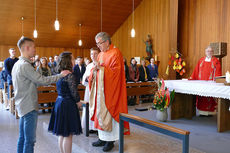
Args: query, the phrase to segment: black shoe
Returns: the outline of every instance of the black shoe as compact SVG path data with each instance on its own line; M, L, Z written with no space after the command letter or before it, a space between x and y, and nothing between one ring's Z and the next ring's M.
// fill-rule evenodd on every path
M106 143L106 141L101 141L103 140L98 139L98 141L92 143L92 146L97 147L104 146Z
M199 115L199 117L213 117L213 115Z
M89 133L92 134L97 134L98 133L97 130L89 130Z
M107 152L113 149L114 145L114 141L107 141L103 148L103 151L106 152Z

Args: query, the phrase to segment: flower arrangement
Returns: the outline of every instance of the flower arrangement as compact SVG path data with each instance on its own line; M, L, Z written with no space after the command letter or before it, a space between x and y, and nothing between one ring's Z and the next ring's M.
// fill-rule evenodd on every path
M163 79L160 81L158 81L158 90L155 94L154 96L153 105L157 110L164 111L164 109L168 108L171 104L174 98L175 92L174 90L170 93L168 88L166 87L165 86L164 80Z
M186 71L185 70L186 62L185 62L183 58L182 60L182 54L178 52L176 52L175 55L173 55L169 54L169 58L168 65L166 71L166 73L168 76L169 66L173 64L173 70L175 70L178 74L182 76Z

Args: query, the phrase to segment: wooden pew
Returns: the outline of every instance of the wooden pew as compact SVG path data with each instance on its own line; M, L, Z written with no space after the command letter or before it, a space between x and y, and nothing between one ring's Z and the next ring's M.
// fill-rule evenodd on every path
M50 85L52 86L41 86L37 88L38 94L38 103L41 104L49 103L53 103L55 102L58 95L56 90L56 86L54 85ZM52 107L39 107L39 109L52 109Z
M0 89L0 103L4 104L2 103L4 102L3 99L3 90L5 89Z
M1 88L0 91L0 103L4 104L2 103L4 103L3 98L3 96L4 86L2 90ZM3 83L1 81L3 80L0 80L0 83ZM4 83L2 84L4 85Z
M83 100L84 100L85 88L86 87L80 84L78 86L78 92L80 96L80 99Z
M42 86L37 88L38 90L38 103L40 104L44 103L44 104L46 103L55 102L58 95L56 89L56 85L51 85L53 86ZM80 98L80 99L84 99L85 86L82 85L78 85L78 90ZM50 109L53 107L41 107L38 109Z
M18 113L16 108L15 105L15 101L13 89L13 85L10 85L9 88L9 96L8 100L10 108L10 112L14 115L15 115L16 119L19 119Z
M13 92L13 86L11 85L9 85L9 91L8 95L9 93L8 99L9 105L9 109L12 114L14 114L15 110L15 107L13 97L14 99Z
M56 85L54 84L50 86L41 86L37 88L38 94L38 103L40 104L50 103L53 102L54 104L58 95L56 89ZM20 118L18 116L18 115L17 111L15 107L15 102L14 95L12 91L13 90L13 86L11 85L9 90L10 90L9 94L9 98L8 100L7 93L7 83L5 83L4 86L3 94L5 101L5 103L9 102L10 108L10 112L15 115L16 119ZM80 97L80 99L84 99L85 86L81 85L78 86L78 90ZM39 107L39 109L52 109L52 107Z
M140 95L144 95L153 94L156 90L157 92L157 84L154 82L139 82L135 83L127 83L127 96L137 96L137 104L139 104L139 97ZM57 97L56 86L54 85L52 86L44 86L38 87L38 102L40 103L44 103L55 102ZM81 100L85 99L84 98L85 86L84 86L80 84L78 86L78 90L80 97ZM46 91L48 92L43 92ZM48 108L43 108L46 109ZM51 91L53 92L50 92Z
M137 96L137 99L136 104L139 104L140 103L140 99L139 96L143 95L154 94L158 89L157 83L155 82L139 82L133 83L129 82L126 84L127 90L127 96Z
M3 96L3 100L5 105L6 108L8 104L8 99L7 86L7 82L4 82Z

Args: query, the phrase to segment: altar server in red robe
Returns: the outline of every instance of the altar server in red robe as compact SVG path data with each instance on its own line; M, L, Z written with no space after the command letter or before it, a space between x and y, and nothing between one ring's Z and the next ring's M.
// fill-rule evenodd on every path
M102 150L106 152L110 150L114 147L114 141L119 140L119 113L128 113L127 102L126 80L125 75L123 57L119 49L114 46L111 42L111 38L108 34L104 32L100 32L95 36L96 43L98 47L101 51L98 56L98 63L95 64L95 68L91 70L91 74L89 78L90 98L89 103L90 115L90 119L94 121L94 125L98 130L99 140L91 144L95 147L104 146ZM129 134L129 125L126 121L124 124L125 130L125 134Z
M210 45L205 50L205 52L206 56L201 58L195 68L190 78L192 80L215 80L213 79L217 76L221 76L221 65L219 61L216 57L213 56L214 52ZM214 115L217 104L217 103L214 98L197 96L196 101L197 109L199 110L199 114L202 115L208 116L209 115Z

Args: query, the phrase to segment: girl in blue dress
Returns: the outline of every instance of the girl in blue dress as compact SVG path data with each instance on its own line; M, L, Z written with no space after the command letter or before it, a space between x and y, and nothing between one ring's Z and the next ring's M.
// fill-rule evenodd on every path
M81 104L80 101L80 97L78 93L77 84L77 80L73 73L71 73L68 75L58 80L56 84L58 95L55 105L52 111L49 125L48 130L53 133L53 134L58 136L58 140L60 151L62 153L71 153L72 151L72 136L74 135L78 135L82 133L81 123L80 118L78 106L79 108ZM74 57L73 57L71 52L64 52L60 54L59 59L57 66L57 70L60 72L66 70L72 71L74 63Z

